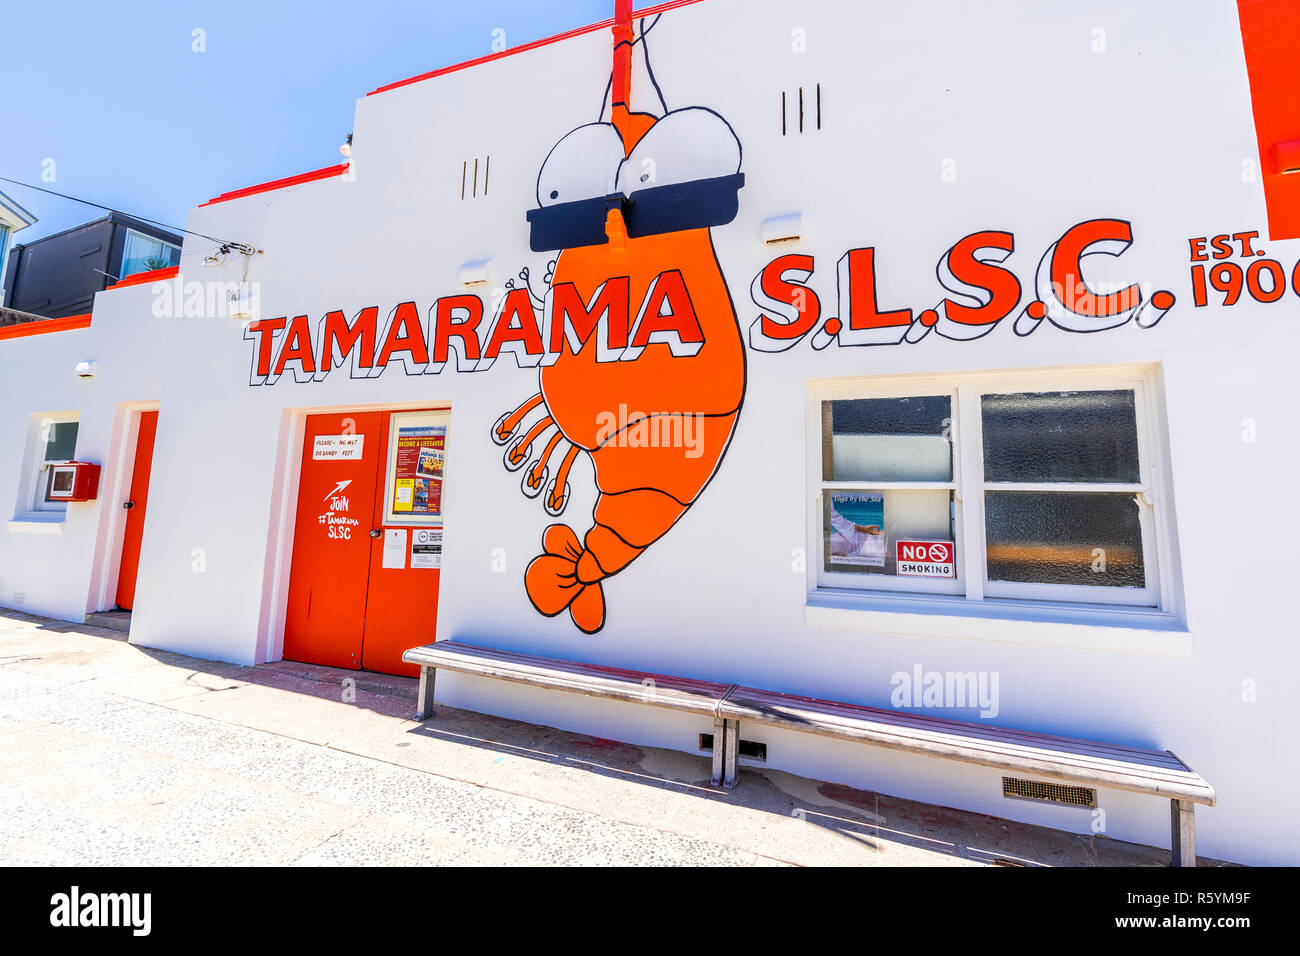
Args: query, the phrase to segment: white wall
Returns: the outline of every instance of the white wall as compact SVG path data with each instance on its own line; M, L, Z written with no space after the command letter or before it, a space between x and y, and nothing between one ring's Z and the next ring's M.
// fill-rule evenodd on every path
M1174 750L1217 788L1220 805L1198 811L1200 852L1247 862L1296 863L1300 828L1285 801L1300 781L1286 744L1298 727L1284 677L1300 664L1290 590L1297 519L1276 486L1295 470L1297 428L1289 411L1298 301L1191 307L1187 238L1253 229L1267 235L1262 190L1240 174L1256 150L1235 6L1228 0L1132 4L1108 0L1079 11L1014 3L907 5L708 1L665 14L650 36L652 65L671 107L705 104L728 119L745 145L740 216L712 233L744 329L756 315L747 287L768 260L791 250L817 256L812 286L833 309L836 261L849 248L875 245L881 306L927 308L941 297L934 266L949 245L976 229L1009 229L1017 238L1010 265L1028 291L1039 255L1073 223L1104 216L1132 220L1136 242L1119 260L1090 259L1091 281L1134 280L1175 291L1180 301L1158 326L1080 335L1045 327L1023 340L1005 323L974 343L927 337L920 344L748 354L749 388L733 444L713 484L672 531L605 586L609 623L594 637L533 611L521 580L550 520L502 467L488 427L535 389L536 375L503 357L489 372L351 380L341 368L319 383L248 387L250 347L234 319L153 319L150 286L100 294L91 329L0 342L0 449L14 462L31 412L81 408L78 455L112 469L119 403L159 401L161 410L132 641L248 664L275 647L272 572L281 561L274 490L287 409L450 401L448 512L438 634L505 647L887 706L896 670L997 671L1002 695L997 724ZM1136 633L1089 625L1024 624L1017 632L963 622L886 628L810 626L807 575L791 568L793 550L808 547L804 404L811 379L1120 363L1156 365L1165 395L1181 631ZM528 264L539 277L549 256L528 252L525 218L541 161L565 131L593 119L608 75L608 34L597 32L358 101L354 181L322 181L195 210L189 228L263 247L250 269L267 317L419 303L457 292L460 264L490 258L492 288ZM996 774L752 728L744 736L769 742L769 764L839 782L1088 832L1090 817L1001 798ZM61 535L15 534L0 526L0 602L75 620L93 604L94 555L110 530L101 501L71 507ZM698 727L652 710L592 704L447 675L438 685L445 702L692 751ZM1168 845L1164 802L1102 792L1111 836ZM823 130L781 137L779 92L822 83ZM765 217L802 211L806 239L774 250L759 240ZM460 200L461 162L491 155L489 197ZM581 536L592 504L589 467L577 467L568 520ZM235 278L235 269L200 270L208 244L186 242L182 279ZM1300 256L1300 242L1259 243L1289 268ZM17 468L0 468L0 507L12 507ZM99 377L81 382L70 371L80 358L99 358ZM806 30L807 53L791 52L792 30ZM1254 420L1258 440L1242 442L1243 419ZM493 550L504 550L506 572L492 573ZM956 182L943 181L944 160L955 161ZM1243 681L1255 681L1256 700L1243 702ZM1105 29L1105 52L1093 52L1096 28Z

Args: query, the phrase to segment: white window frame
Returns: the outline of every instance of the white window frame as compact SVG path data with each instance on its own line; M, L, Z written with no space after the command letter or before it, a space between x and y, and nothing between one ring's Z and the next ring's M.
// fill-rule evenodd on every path
M79 411L63 411L32 415L29 429L28 450L24 458L23 474L19 491L19 505L16 517L21 519L25 515L42 520L60 520L66 513L67 501L45 501L51 466L63 464L76 459L45 459L46 428L55 424L81 423Z
M173 249L180 253L181 247L152 235L128 228L122 245L122 260L119 269L118 282L128 277L125 271L127 264L127 249L132 234L152 243L158 243L166 249ZM130 273L133 275L138 273Z
M861 384L856 382L827 383L813 404L816 417L814 450L816 455L814 485L819 490L815 534L815 561L816 583L819 588L839 588L857 591L961 595L964 585L965 563L960 552L964 535L958 532L954 545L956 578L946 579L828 571L823 568L825 551L824 526L824 494L832 492L929 490L953 492L954 526L960 531L964 529L962 504L960 499L961 451L957 431L958 393L952 386L917 390L903 383L883 383L864 394ZM860 398L932 397L947 396L950 401L950 412L954 417L950 424L952 459L952 481L827 481L822 474L821 404L825 401Z
M1172 617L1180 609L1174 585L1167 468L1165 461L1166 433L1157 368L1148 364L1096 367L878 377L814 381L807 388L808 585L810 605L952 615L1019 614L1024 611L1066 611L1066 618L1125 625L1142 616ZM931 580L828 573L823 570L823 489L843 486L868 490L917 487L944 487L943 483L823 482L822 474L821 402L839 399L940 395L953 394L953 475L958 593L936 595ZM987 576L984 492L1001 490L1035 491L1133 492L1139 503L1146 587L1139 589L1097 586L989 582ZM1134 484L1062 483L985 483L980 395L1041 391L1099 391L1131 388L1134 392L1140 479Z
M449 456L445 459L439 512L435 514L397 512L392 509L396 477L397 441L400 427L444 427L450 436L450 408L414 411L394 411L390 416L387 452L381 492L384 496L384 526L443 527L446 512L447 464L450 460ZM450 447L450 437L446 438L444 446L444 455Z

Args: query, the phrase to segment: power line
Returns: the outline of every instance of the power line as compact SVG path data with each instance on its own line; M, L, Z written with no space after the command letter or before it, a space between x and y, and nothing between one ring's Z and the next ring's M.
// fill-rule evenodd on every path
M121 213L142 222L216 242L224 246L237 247L246 245L240 242L225 240L133 214L114 208L6 177L0 176L0 181L9 183L107 211Z

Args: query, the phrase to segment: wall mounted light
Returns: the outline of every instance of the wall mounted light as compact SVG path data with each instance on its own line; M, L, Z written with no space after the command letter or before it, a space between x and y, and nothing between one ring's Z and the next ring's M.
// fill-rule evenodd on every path
M232 290L230 294L230 317L239 320L251 319L255 317L256 308L255 295L251 283L244 281L239 283L237 290Z
M764 219L762 226L762 235L764 243L771 244L800 240L803 235L803 213L793 213Z
M488 283L488 271L491 260L478 261L468 262L460 267L458 276L461 284L467 286L484 285Z
M76 375L81 378L93 378L96 374L98 365L97 361L82 361L77 363L74 370Z
M1276 173L1281 175L1300 174L1300 140L1292 140L1273 144L1272 150Z

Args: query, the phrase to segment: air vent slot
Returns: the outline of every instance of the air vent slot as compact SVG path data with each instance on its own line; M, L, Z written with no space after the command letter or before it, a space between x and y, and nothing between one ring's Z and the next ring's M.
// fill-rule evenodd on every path
M738 756L765 762L767 755L766 744L742 739L738 743ZM699 751L703 753L712 753L714 746L714 735L710 733L700 733L699 738Z
M766 761L767 753L767 748L765 743L761 743L742 739L738 743L738 752L739 756L759 761Z
M1011 777L1002 777L1003 797L1024 799L1070 806L1092 808L1096 808L1096 791L1091 788Z
M462 162L461 199L476 198L481 195L486 197L488 192L490 173L490 155L480 158L468 159Z
M799 87L794 91L781 91L781 128L783 136L822 128L822 92L821 85L818 81L813 87Z

